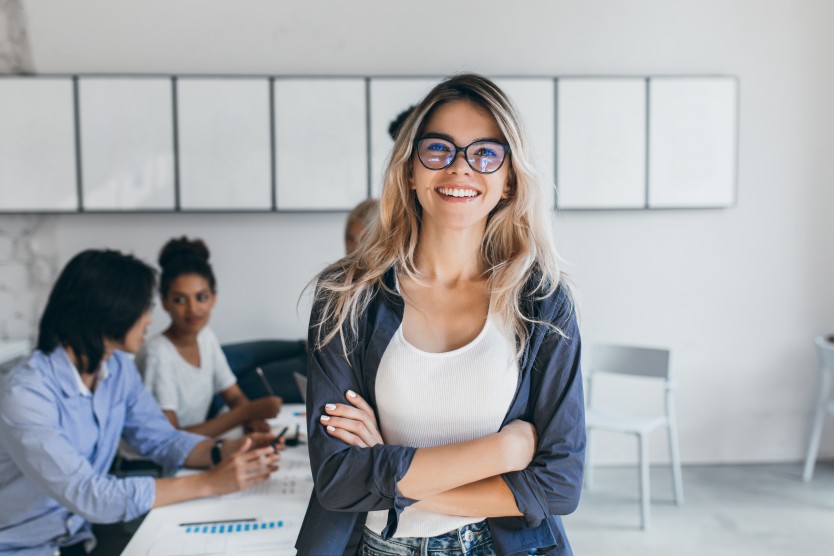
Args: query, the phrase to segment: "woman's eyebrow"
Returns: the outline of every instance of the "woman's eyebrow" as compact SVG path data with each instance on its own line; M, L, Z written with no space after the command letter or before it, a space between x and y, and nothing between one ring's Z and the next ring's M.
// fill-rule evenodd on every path
M192 293L182 291L174 290L170 290L170 294L175 295L180 295L184 296L193 295L198 295L206 293L211 293L211 289L210 288L206 288Z
M420 139L435 138L442 139L450 142L456 145L460 146L451 136L441 133L431 132L423 135ZM467 144L478 142L487 141L496 143L504 145L507 142L505 140L494 137L485 137L481 138L478 138Z
M433 138L442 139L450 142L456 144L454 140L451 136L441 133L431 132L423 135L421 139Z

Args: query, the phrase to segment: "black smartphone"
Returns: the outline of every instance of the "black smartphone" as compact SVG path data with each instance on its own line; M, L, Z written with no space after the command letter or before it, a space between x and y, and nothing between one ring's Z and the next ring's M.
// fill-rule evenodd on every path
M295 433L293 437L288 437L285 442L286 447L292 447L296 446L300 444L300 427L297 423L296 426Z
M272 447L277 453L277 449L276 446L287 431L289 427L285 426L276 436L270 443L270 447Z

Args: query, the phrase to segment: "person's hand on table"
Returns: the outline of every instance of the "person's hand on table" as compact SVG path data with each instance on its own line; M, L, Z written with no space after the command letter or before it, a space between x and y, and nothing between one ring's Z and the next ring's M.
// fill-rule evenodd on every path
M347 391L346 398L350 404L326 404L325 413L320 419L321 424L326 427L327 433L351 446L370 447L379 444L384 444L373 410L365 400L353 391Z
M268 396L258 399L249 401L247 405L249 420L262 420L271 419L277 416L283 404L282 398L278 396Z
M221 448L221 459L219 464L207 472L210 477L210 482L214 494L225 494L239 491L259 484L267 480L272 473L278 470L278 463L281 455L268 444L274 436L268 434L256 433L237 439L226 440Z
M267 433L271 431L271 427L266 420L262 419L250 419L245 422L243 426L246 432L250 432Z

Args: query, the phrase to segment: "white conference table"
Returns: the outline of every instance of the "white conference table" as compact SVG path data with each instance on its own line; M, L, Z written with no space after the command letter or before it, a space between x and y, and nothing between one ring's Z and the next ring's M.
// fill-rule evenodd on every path
M238 493L183 502L150 511L121 556L159 556L245 554L249 556L275 556L296 554L294 546L313 486L306 441L306 424L303 404L286 404L276 418L270 422L275 432L289 425L288 436L292 437L296 425L300 425L301 437L305 442L295 447L288 447L283 451L278 471L265 483Z

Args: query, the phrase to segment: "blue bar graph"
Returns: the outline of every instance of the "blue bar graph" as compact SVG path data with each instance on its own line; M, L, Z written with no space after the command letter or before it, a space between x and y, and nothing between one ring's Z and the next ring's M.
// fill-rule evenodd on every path
M185 528L185 533L190 534L229 534L253 532L284 527L284 520L270 520L268 521L258 521L253 523L232 521L226 522L215 522L187 524L180 525Z

